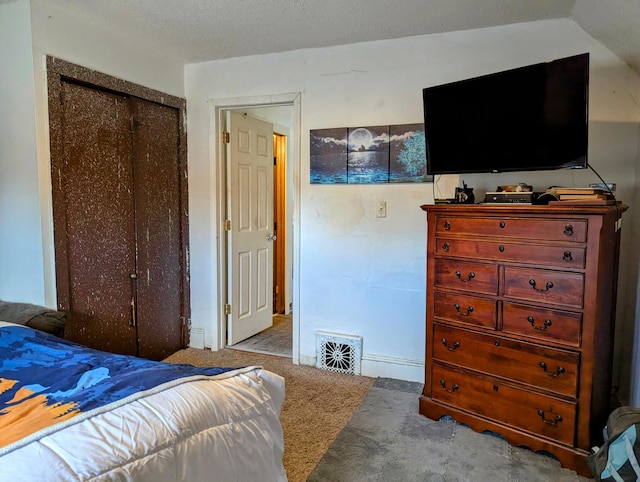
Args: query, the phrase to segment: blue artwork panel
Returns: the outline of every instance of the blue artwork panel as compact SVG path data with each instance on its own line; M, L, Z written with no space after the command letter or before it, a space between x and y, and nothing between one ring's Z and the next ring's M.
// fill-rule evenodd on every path
M348 128L348 183L353 184L389 183L389 126L381 126Z
M426 148L424 124L405 124L403 125L394 125L390 126L389 138L390 152L389 177L389 182L396 183L423 182L427 182L426 167Z
M348 183L347 168L347 160L348 156L347 143L348 129L346 128L335 128L312 130L310 132L310 182L313 184L327 184Z
M315 184L335 184L339 183L364 184L433 182L433 176L426 175L426 148L424 123L414 123L401 125L319 129L310 131L310 183Z

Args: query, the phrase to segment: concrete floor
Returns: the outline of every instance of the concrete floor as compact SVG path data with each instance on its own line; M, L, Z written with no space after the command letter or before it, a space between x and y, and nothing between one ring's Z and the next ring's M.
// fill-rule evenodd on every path
M560 466L559 462L552 457L535 453L525 448L513 447L497 435L478 433L450 419L434 421L418 414L418 398L422 388L421 384L388 379L377 379L352 417L325 454L309 478L308 482L373 482L408 482L417 481L440 482L482 481L501 482L581 482L590 480Z

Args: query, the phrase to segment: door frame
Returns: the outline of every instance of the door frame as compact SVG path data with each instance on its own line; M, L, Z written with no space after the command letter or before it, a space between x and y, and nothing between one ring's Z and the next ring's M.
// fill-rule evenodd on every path
M212 228L212 236L216 241L217 277L217 292L215 293L217 304L216 316L212 324L212 338L211 349L215 351L222 349L226 346L226 338L227 316L224 312L224 306L228 298L227 287L227 239L223 225L226 217L227 191L226 145L222 141L222 133L226 124L226 111L264 107L290 106L293 110L292 147L291 167L287 172L287 191L293 197L291 219L293 224L292 233L286 233L292 237L292 267L293 271L292 286L292 300L293 304L292 315L292 362L299 365L299 315L300 283L299 279L300 249L300 192L301 164L300 160L301 144L301 92L269 95L213 99L209 100L210 112L211 166L212 186L216 186L215 200L215 218Z

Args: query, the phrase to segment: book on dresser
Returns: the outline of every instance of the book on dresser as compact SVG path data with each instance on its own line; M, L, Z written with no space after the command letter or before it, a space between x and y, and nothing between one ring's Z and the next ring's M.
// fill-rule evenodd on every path
M511 443L552 454L564 466L591 477L585 460L592 446L602 444L602 431L610 411L611 373L620 230L618 221L627 207L623 205L559 205L552 206L510 205L422 205L427 217L427 269L425 385L420 401L420 413L435 420L447 415L475 430L497 432Z
M609 191L602 188L582 187L575 187L567 188L557 187L552 189L559 195L590 195L607 194Z
M559 197L560 200L602 200L609 199L609 196L605 194L560 194Z

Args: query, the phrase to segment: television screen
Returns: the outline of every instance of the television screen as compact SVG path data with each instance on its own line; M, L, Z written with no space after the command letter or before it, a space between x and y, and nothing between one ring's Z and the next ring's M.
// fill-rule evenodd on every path
M439 174L526 171L587 167L588 121L588 87L589 53L579 55L423 89L423 100L426 142L427 174Z

